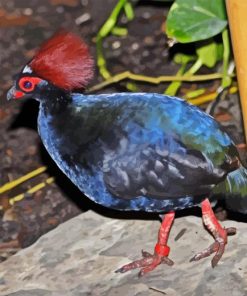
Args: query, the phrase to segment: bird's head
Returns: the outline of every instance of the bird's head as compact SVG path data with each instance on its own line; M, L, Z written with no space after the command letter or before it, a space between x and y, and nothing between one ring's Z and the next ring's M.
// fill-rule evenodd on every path
M72 33L62 30L57 33L44 43L37 52L33 58L23 69L16 79L12 88L8 92L7 99L14 99L33 98L38 100L55 99L59 99L59 95L63 93L67 94L76 90L84 88L92 78L93 74L93 60L89 53L88 48L84 42L77 36Z

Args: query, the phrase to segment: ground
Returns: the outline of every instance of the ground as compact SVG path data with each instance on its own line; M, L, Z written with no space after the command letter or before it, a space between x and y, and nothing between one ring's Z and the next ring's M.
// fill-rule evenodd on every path
M201 219L193 216L179 217L174 223L169 240L169 245L171 249L170 258L175 261L173 266L161 265L145 276L138 278L138 269L124 274L116 274L114 271L124 264L136 259L140 258L141 249L152 252L160 221L156 220L145 221L136 219L133 215L131 219L121 219L101 216L91 210L73 218L41 237L36 243L13 256L0 264L0 296L127 296L219 296L247 296L247 266L246 250L247 232L246 223L225 220L222 224L226 227L238 227L238 235L229 238L225 253L218 266L213 269L210 263L210 258L206 258L198 262L189 262L190 258L197 252L208 246L212 242L212 238L201 226Z
M38 108L38 104L33 101L6 102L6 92L12 84L13 76L29 61L40 43L61 27L73 30L82 36L90 46L90 50L95 57L95 36L118 0L99 1L95 0L34 0L26 1L12 0L6 1L0 0L0 37L2 41L0 45L1 73L0 90L0 132L1 136L0 149L0 186L29 172L41 166L48 166L47 172L12 190L1 195L1 204L3 208L0 213L0 260L4 260L10 255L22 248L29 246L39 237L59 224L91 208L106 215L109 211L96 206L83 196L78 190L56 167L43 147L36 130L36 123ZM177 67L172 61L164 30L165 15L168 8L163 4L154 4L150 1L139 1L135 9L135 19L128 25L128 37L108 37L104 44L104 51L111 73L117 73L127 70L153 76L172 74L176 73ZM231 135L234 141L240 145L242 158L245 162L246 156L242 127L238 95L233 95L220 103L215 113L216 117ZM32 195L26 195L24 199L13 206L9 205L8 200L12 197L45 180L54 175L57 181ZM161 92L165 90L165 85L154 86L146 84L138 84L138 90L152 92ZM100 92L111 92L126 91L125 84L121 83L102 90ZM95 77L90 86L102 81L95 66ZM185 84L184 89L196 86ZM196 209L189 212L191 214L198 214ZM221 216L225 217L225 211L220 211ZM125 24L126 20L122 18L120 23Z

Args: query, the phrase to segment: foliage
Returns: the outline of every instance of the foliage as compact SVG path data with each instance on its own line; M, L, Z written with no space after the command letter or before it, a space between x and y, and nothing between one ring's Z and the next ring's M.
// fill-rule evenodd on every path
M196 42L196 52L197 58L195 63L189 71L187 71L187 74L195 74L203 65L209 68L215 67L216 63L222 60L222 73L223 75L221 84L221 88L225 88L231 85L232 80L228 74L230 50L230 44L228 35L225 2L224 0L219 0L215 1L211 0L207 1L201 0L175 0L171 7L167 17L166 30L167 35L179 42L183 43ZM221 43L216 42L213 37L221 33L222 37Z
M138 0L118 0L118 1L111 14L99 31L96 38L97 56L97 62L100 73L105 80L88 91L94 91L113 83L119 82L123 80L136 81L158 84L164 82L171 82L165 93L171 95L176 95L183 81L205 81L211 79L221 79L221 85L220 90L225 88L231 86L234 67L229 67L230 46L225 5L223 0L208 1L202 0L152 0L150 3L158 1L171 5L166 22L166 33L174 41L170 43L188 43L193 42L193 46L195 50L194 54L189 56L181 52L174 56L174 62L181 65L176 75L172 76L163 76L155 77L145 76L141 74L135 74L129 71L112 75L107 67L107 62L104 57L102 42L109 35L127 36L128 32L127 28L118 26L120 15L125 14L127 20L130 21L135 17L133 4ZM221 64L221 71L210 74L196 75L202 66L213 68ZM190 99L205 92L205 88L186 94L186 98ZM133 82L129 82L124 86L131 91L136 91L137 87ZM201 100L195 100L197 105ZM206 102L203 98L201 101ZM221 38L217 37L221 34ZM215 97L218 95L216 91ZM210 100L213 99L211 95Z
M203 0L176 0L171 7L167 18L166 31L169 37L175 38L178 42L185 43L208 39L222 32L226 28L227 24L226 13L225 9L224 0L207 1Z
M166 28L166 34L176 42L185 43L196 42L196 61L189 70L183 74L191 75L194 74L203 66L210 68L214 68L217 62L222 61L222 71L223 75L221 85L221 89L230 86L232 81L228 73L229 64L230 48L227 26L228 25L224 0L209 1L201 0L175 0L170 9L167 17ZM181 83L175 85L173 81L165 93L171 95L175 95ZM216 42L214 38L212 38L219 34L223 35L221 43ZM180 69L184 69L184 65L182 65Z

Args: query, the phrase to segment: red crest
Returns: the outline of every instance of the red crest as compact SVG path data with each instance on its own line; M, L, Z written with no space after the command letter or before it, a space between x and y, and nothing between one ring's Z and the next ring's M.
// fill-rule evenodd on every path
M82 88L86 86L93 76L93 60L90 54L87 46L80 37L70 32L62 30L57 33L49 39L42 45L29 64L33 71L40 77L50 82L56 86L65 90L72 91L72 90Z

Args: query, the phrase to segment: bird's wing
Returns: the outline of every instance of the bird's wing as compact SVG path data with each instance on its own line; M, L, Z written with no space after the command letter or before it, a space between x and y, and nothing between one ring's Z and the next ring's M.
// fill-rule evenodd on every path
M122 198L132 198L144 195L159 198L176 198L188 195L197 195L208 194L215 185L222 181L231 169L230 164L235 151L232 143L227 134L220 130L219 125L210 117L195 107L190 105L183 101L158 95L151 95L139 101L129 95L130 99L126 99L126 105L122 103L120 120L111 126L111 133L120 144L108 153L106 148L103 167L105 185L111 193ZM108 137L108 142L113 140Z
M187 148L172 138L162 143L157 143L150 145L144 145L138 146L129 142L127 144L128 139L125 138L121 143L127 146L125 151L124 147L121 152L116 152L115 154L107 155L104 160L103 170L104 174L104 181L108 190L113 194L119 197L129 199L141 196L145 196L159 198L176 198L186 196L193 196L197 195L208 194L214 185L218 183L224 178L226 173L223 169L215 168L210 160L198 150L192 150Z

